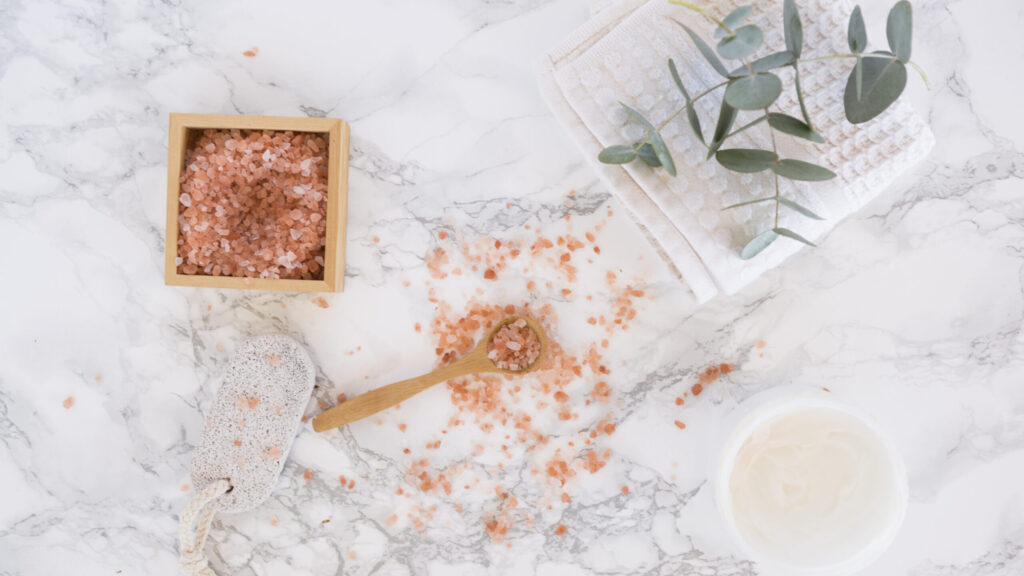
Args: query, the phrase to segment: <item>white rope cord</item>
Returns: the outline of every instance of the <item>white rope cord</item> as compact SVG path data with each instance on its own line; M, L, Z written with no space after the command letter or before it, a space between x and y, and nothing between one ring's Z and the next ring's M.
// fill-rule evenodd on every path
M203 551L215 510L208 505L231 489L231 484L225 479L221 479L205 487L190 500L181 514L179 526L179 536L181 551L181 569L188 576L217 576L208 565L208 561ZM198 526L193 527L198 514Z

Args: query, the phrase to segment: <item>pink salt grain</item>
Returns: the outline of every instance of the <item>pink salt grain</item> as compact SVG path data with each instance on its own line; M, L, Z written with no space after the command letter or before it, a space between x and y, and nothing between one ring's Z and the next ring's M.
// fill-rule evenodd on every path
M253 278L322 279L325 253L328 164L328 144L320 134L249 130L204 130L189 147L180 181L177 256L178 273L192 275L218 275Z
M540 356L541 348L538 336L524 319L519 319L514 322L504 325L494 334L488 346L488 356L500 370L520 371L529 368Z

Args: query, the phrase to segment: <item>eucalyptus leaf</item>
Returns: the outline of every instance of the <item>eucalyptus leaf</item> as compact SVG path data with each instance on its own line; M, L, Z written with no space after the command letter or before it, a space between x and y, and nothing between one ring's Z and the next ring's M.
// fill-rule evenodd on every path
M712 141L706 158L710 160L724 142L738 115L738 110L728 104L724 97L722 100L718 119Z
M799 66L795 63L793 64L794 74L794 85L803 119L806 124L813 129L813 124L808 114L803 95L800 80Z
M788 51L795 55L796 59L800 57L802 53L803 39L803 31L799 13L794 0L785 0L783 8L784 32L786 46Z
M720 38L728 35L730 30L734 30L740 24L744 21L751 11L751 6L747 5L738 7L727 15L722 22L729 30L720 26L717 26L713 36L715 38Z
M778 175L792 180L809 181L821 181L831 179L836 177L835 173L828 169L805 161L793 159L781 159L776 163L772 164L770 168Z
M771 73L760 73L755 75L745 77L731 81L725 92L725 100L732 106L738 109L749 110L762 109L774 103L781 93L782 89L782 83L778 76Z
M858 4L854 9L851 15L848 27L848 42L851 52L859 54L865 50L867 45L867 37L866 28L860 6Z
M748 173L757 173L768 169L775 163L776 157L775 153L767 150L751 149L727 149L716 152L716 160L724 167L735 172Z
M723 77L728 78L729 72L713 50L690 28L677 20L673 20L684 29L701 53L713 68Z
M625 164L633 161L637 156L633 146L625 145L614 145L605 148L599 153L598 158L600 162L607 164Z
M767 118L769 125L773 128L787 134L795 136L818 143L824 143L824 139L803 121L788 115L780 113L770 113Z
M656 128L640 113L626 104L620 102L630 115L644 126L647 130L648 140L654 151L658 159L671 176L676 176L677 173L675 165L667 146Z
M726 206L722 208L723 211L749 205L760 203L769 202L775 200L774 196L770 197L762 198L742 202Z
M662 165L652 145L648 142L641 145L637 151L637 157L647 165L653 167L658 167Z
M772 231L779 235L787 237L805 244L809 246L815 247L816 245L799 234L789 229L781 227L775 227Z
M763 32L759 27L752 25L746 25L734 31L734 35L725 38L720 41L717 46L718 54L724 58L731 59L740 59L745 58L751 54L759 48L763 40Z
M903 0L896 3L890 11L887 20L886 33L889 46L898 59L905 63L910 60L912 49L912 8L910 2Z
M779 237L778 233L773 230L768 230L757 235L745 245L741 251L741 259L748 260L756 256L764 250L770 245Z
M852 71L847 83L844 95L844 106L847 119L854 124L864 123L878 116L897 100L905 88L907 81L907 73L905 65L900 60L871 57L862 59L861 70L863 84L860 97L857 97L857 70Z
M793 63L794 57L791 52L785 51L771 54L753 61L747 66L741 66L735 69L730 73L731 77L739 77L749 75L751 68L754 73L764 72L782 67Z
M816 220L825 220L819 216L809 209L793 201L780 196L778 200L781 204L809 218Z
M699 118L693 105L693 102L688 92L682 82L675 64L673 60L669 59L668 63L671 75L677 87L685 99L687 108L687 115L688 121L694 133L703 144L705 140L702 130Z

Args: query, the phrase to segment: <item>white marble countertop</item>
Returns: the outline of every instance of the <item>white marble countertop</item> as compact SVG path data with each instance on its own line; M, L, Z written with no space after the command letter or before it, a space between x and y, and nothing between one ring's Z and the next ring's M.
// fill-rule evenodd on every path
M554 337L569 355L584 356L592 346L603 356L567 386L572 414L560 421L535 393L538 382L498 392L520 414L534 414L545 443L504 439L512 424L467 415L455 426L451 389L439 386L397 410L326 435L301 430L275 493L259 510L217 517L207 549L218 574L756 574L758 569L738 554L718 521L707 480L708 445L718 422L752 392L788 382L824 386L875 415L905 454L912 494L908 517L894 545L867 575L1024 574L1024 193L1024 121L1015 96L1024 85L1011 64L1024 57L1024 8L1017 0L917 2L915 54L933 80L930 92L912 78L909 99L931 124L939 142L917 181L903 193L887 193L835 229L817 249L804 251L742 292L696 309L561 131L538 96L532 66L540 55L589 17L587 0L314 2L7 0L0 9L0 352L0 575L176 574L177 516L194 490L189 484L189 457L231 351L245 336L272 331L290 332L307 346L320 368L316 398L323 402L431 369L435 361L433 320L454 317L467 303L552 305ZM347 292L322 297L168 288L162 282L167 114L171 111L332 116L352 122ZM546 261L508 269L493 283L474 270L458 246L584 235L599 228L594 240L603 253L576 258L580 279L567 295L564 270ZM612 309L628 284L642 288L628 331L587 323ZM708 366L730 363L734 371L676 405ZM863 8L876 39L890 2L869 0ZM444 279L430 273L427 255L438 246L450 256ZM565 487L546 474L556 449L569 462ZM455 486L450 493L423 484L446 470Z

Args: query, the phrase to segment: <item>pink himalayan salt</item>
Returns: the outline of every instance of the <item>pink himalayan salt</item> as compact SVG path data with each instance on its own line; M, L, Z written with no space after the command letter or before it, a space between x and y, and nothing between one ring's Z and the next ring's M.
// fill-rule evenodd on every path
M176 260L179 273L194 275L223 275L255 278L322 279L325 253L328 158L327 141L320 134L253 130L204 130L189 148L180 181L178 254Z
M517 371L528 369L539 358L541 350L539 338L523 319L519 319L514 322L504 325L494 334L488 347L488 356L499 369Z

